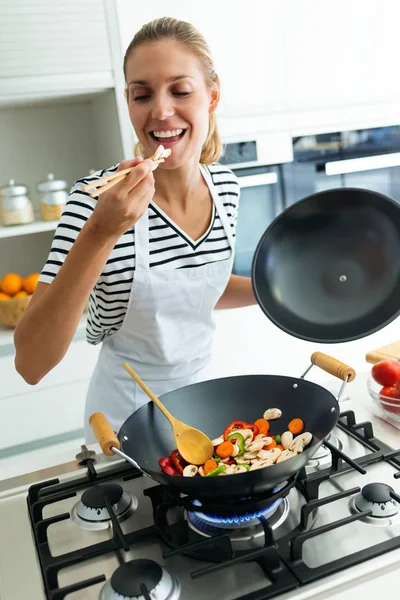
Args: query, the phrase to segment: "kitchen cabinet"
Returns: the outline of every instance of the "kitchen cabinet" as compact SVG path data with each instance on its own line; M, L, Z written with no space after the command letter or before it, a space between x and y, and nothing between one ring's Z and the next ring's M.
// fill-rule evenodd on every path
M316 0L282 0L287 79L287 100L291 118L291 127L294 134L312 133L395 124L399 123L400 105L400 89L397 73L397 66L400 49L400 40L398 34L398 24L400 17L400 5L397 0L331 0L323 2Z
M95 365L100 348L99 346L89 346L84 339L85 318L83 316L75 339L61 362L38 384L33 387L26 384L16 371L14 365L14 353L2 355L5 334L0 334L0 380L2 384L0 390L0 422L4 425L0 442L0 457L5 450L34 442L46 445L46 438L56 438L67 433L80 433L83 429L83 421L85 398L91 375Z
M53 2L49 0L3 0L0 7L0 20L2 28L0 39L0 103L32 99L70 95L77 92L110 89L113 85L110 49L108 42L107 20L104 3L96 0L74 0Z
M284 116L287 102L287 92L283 60L284 44L281 0L270 0L262 5L263 17L258 19L259 2L251 2L244 4L238 0L221 0L217 2L205 0L199 4L179 1L168 2L168 10L165 10L165 2L158 0L148 3L134 3L129 0L116 0L116 6L121 48L121 62L126 49L134 34L144 23L168 13L169 16L188 21L197 27L204 36L210 47L222 87L219 114L224 117L260 115L279 113ZM281 121L271 118L268 124L272 129L282 125Z

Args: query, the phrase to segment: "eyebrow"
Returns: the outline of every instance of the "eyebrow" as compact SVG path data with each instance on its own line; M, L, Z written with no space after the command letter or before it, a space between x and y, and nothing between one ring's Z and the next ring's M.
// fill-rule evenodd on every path
M178 76L173 76L169 78L168 78L167 82L170 83L186 78L191 78L192 80L192 77L188 75L180 75ZM145 86L150 85L149 81L143 80L135 80L137 81L132 81L128 82L128 86L133 84Z

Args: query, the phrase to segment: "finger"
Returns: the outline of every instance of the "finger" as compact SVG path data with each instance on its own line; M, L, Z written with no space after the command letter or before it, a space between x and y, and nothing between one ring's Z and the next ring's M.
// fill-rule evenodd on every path
M134 159L128 160L122 160L119 164L118 168L116 172L130 168L134 166L135 166L141 162L143 162L143 158L141 157L135 157Z
M145 179L147 175L151 174L152 166L152 160L146 159L139 164L134 167L127 175L123 182L124 188L129 192L133 191L140 182Z

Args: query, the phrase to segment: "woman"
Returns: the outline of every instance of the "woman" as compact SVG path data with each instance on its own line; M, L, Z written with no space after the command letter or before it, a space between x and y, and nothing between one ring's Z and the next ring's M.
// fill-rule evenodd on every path
M232 308L256 303L249 278L232 275L235 229L240 188L232 172L216 163L222 152L214 115L220 98L220 86L206 42L193 25L170 18L161 18L147 24L136 34L127 50L124 61L127 101L131 121L138 139L139 157L76 182L55 234L50 254L29 307L15 330L16 369L29 384L36 384L64 357L89 298L87 341L92 344L103 343L89 387L85 413L85 435L88 443L94 440L87 420L92 412L103 411L116 431L125 419L148 399L122 367L123 360L130 363L158 396L202 379L210 358L214 327L213 308ZM81 190L88 182L134 165L125 179L94 199ZM150 158L161 143L172 154L152 173Z

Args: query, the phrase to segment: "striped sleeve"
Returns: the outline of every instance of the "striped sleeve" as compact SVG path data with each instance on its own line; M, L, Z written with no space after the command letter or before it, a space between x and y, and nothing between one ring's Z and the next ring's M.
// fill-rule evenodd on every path
M65 208L55 231L49 255L40 275L39 282L51 283L59 271L82 228L93 212L96 200L90 197L88 193L82 191L86 181L79 180L72 188Z

